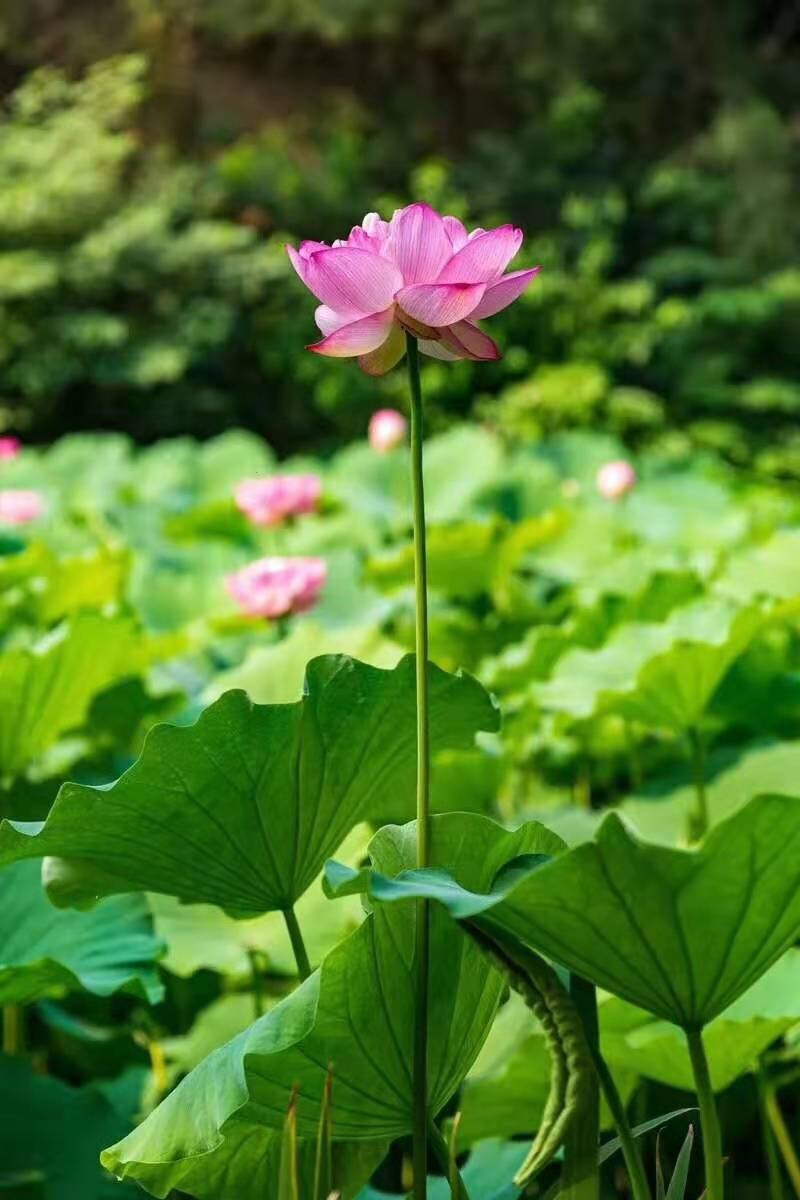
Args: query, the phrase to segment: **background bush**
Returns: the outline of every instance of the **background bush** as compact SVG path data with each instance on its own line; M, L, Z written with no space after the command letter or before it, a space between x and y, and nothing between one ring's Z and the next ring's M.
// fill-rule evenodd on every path
M308 297L288 271L282 247L287 237L339 237L365 211L423 198L481 224L510 218L527 230L525 258L546 268L524 302L496 321L506 357L502 368L429 366L427 389L440 424L475 409L509 435L599 423L634 445L650 441L679 457L702 445L767 474L800 475L800 441L793 429L800 402L800 309L797 72L800 42L794 5L737 0L722 7L682 0L670 4L585 0L559 6L540 0L451 0L444 4L242 0L115 0L102 7L63 0L11 0L0 17L0 78L7 92L0 128L0 420L35 441L79 428L116 427L144 440L180 431L206 436L234 423L261 431L282 451L328 446L361 431L370 407L397 399L398 380L386 379L383 398L355 369L334 372L300 350L313 333Z

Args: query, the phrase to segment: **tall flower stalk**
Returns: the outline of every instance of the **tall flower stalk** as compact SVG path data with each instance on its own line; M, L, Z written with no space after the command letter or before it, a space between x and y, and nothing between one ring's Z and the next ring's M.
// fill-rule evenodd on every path
M413 510L415 582L417 739L417 866L423 868L429 866L430 748L429 744L427 566L423 463L424 422L419 365L419 352L415 336L406 333L411 421L411 477ZM415 984L413 1080L413 1158L414 1200L426 1200L428 1127L427 1094L428 1019L430 913L427 899L416 901L414 965Z
M408 364L416 606L417 797L417 867L429 866L430 751L429 746L427 574L423 464L423 416L419 353L441 360L497 361L500 349L477 323L511 305L535 279L540 267L506 271L522 244L522 231L511 225L469 231L456 216L441 215L425 203L416 203L396 211L389 222L372 212L343 239L330 246L318 241L306 241L298 248L286 247L296 273L320 302L314 316L323 337L308 347L315 353L336 358L355 358L364 373L377 376L388 372L406 355ZM414 1038L412 1075L414 1200L425 1200L430 1120L428 1109L428 1026L430 917L427 900L420 899L416 909L414 963ZM372 440L376 449L385 450L398 439L397 427L388 439Z

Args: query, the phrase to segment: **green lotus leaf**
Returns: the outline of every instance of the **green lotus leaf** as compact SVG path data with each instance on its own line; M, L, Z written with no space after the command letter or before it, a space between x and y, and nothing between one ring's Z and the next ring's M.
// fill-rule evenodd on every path
M297 966L285 923L280 913L270 912L251 919L235 919L217 907L204 904L184 905L173 897L152 893L149 898L157 933L168 944L163 966L174 974L187 977L204 968L233 977L248 979L251 972L251 955L256 954L259 967L273 975L296 976ZM297 902L296 911L311 964L316 966L330 949L361 924L364 914L360 897L354 896L332 905L324 896L319 876ZM350 833L336 853L337 859L350 863L363 862L372 834L370 826L360 824Z
M707 777L706 792L710 824L715 824L739 810L756 794L791 790L795 780L800 780L800 740L776 743L757 743L735 754L726 748L709 755L706 764ZM648 840L661 842L667 845L678 845L684 838L689 815L696 803L695 784L688 778L689 770L682 770L674 779L654 780L649 788L628 798L620 805L620 810Z
M428 581L431 589L448 596L472 598L488 591L502 535L502 527L496 520L445 525L432 525L428 532L427 546L428 560ZM367 563L367 578L384 591L390 592L399 589L412 587L414 576L414 547L407 542L382 551Z
M800 799L773 795L757 797L732 817L714 828L698 850L676 850L642 841L614 812L605 818L594 839L544 864L523 859L500 872L489 891L474 892L443 870L412 871L396 879L385 879L376 871L355 871L329 864L326 874L330 892L368 891L377 902L425 896L442 903L456 920L472 921L531 946L625 1000L687 1029L698 1029L720 1014L760 978L800 934Z
M502 463L502 451L499 439L485 430L465 425L427 439L425 447L426 513L431 523L461 520L473 509L481 492L496 482ZM334 460L327 481L333 494L354 511L393 525L408 526L411 509L410 478L407 452L402 449L386 455L377 454L368 444L355 444L340 452Z
M28 861L12 864L0 870L0 1004L23 1003L82 989L104 996L120 991L131 992L157 1004L164 992L153 964L165 947L154 935L152 918L144 898L136 895L110 898L88 913L55 909L42 889L40 863Z
M297 1085L298 1136L310 1139L315 1135L328 1064L334 1064L333 1119L335 1139L379 1142L409 1133L412 1120L414 906L380 906L353 935L331 952L320 967L304 984L246 1031L206 1059L129 1137L103 1154L103 1161L115 1174L135 1178L163 1197L172 1185L215 1200L240 1200L225 1172L251 1133L256 1149L265 1125L279 1131L293 1086ZM437 907L431 914L431 952L429 1096L430 1111L438 1113L452 1096L474 1060L492 1024L504 982L469 938L459 936L446 913ZM480 815L451 814L434 819L432 830L432 861L458 861L462 876L475 887L487 887L501 863L520 854L558 853L562 844L551 832L532 823L514 834ZM372 842L372 859L389 878L415 861L414 826L382 830Z
M241 915L289 908L316 878L324 862L356 824L390 810L408 813L413 802L415 770L415 666L410 656L389 672L341 656L326 656L309 663L304 697L294 704L257 706L242 692L226 693L189 728L158 726L148 735L140 760L114 784L99 787L65 784L46 822L38 826L8 821L0 825L0 861L49 855L67 861L50 874L48 889L60 902L75 903L111 893L143 889L173 895L186 902L214 904ZM449 674L430 666L432 750L470 746L478 729L496 729L498 716L490 697L472 677Z
M687 552L699 558L706 552L718 553L719 548L738 544L747 532L750 520L746 506L732 504L730 491L718 482L696 471L681 470L643 481L627 498L624 514L625 522L645 541Z
M59 557L44 543L29 544L22 552L0 558L0 619L5 626L15 620L45 628L68 615L89 608L97 609L117 602L120 598L128 568L128 552L119 545L105 546Z
M129 619L84 613L58 627L29 648L8 649L0 653L0 778L16 776L67 731L80 726L94 697L113 682L139 672L146 663L140 634Z
M37 1074L24 1059L0 1055L0 1107L3 1117L0 1127L0 1176L27 1178L41 1188L37 1194L47 1200L114 1200L120 1196L133 1197L136 1193L133 1187L120 1192L120 1185L102 1169L97 1155L109 1139L122 1136L130 1127L141 1089L141 1074L137 1072L122 1080L126 1104L121 1106L113 1101L105 1087L97 1086L74 1089L55 1079ZM130 1109L130 1115L120 1108Z
M244 1197L257 1196L271 1199L279 1194L282 1137L280 1132L258 1123L253 1113L249 1112L228 1121L225 1128L224 1155L216 1145L199 1151L196 1158L179 1158L175 1162L147 1161L132 1163L116 1160L112 1150L103 1152L101 1159L110 1170L124 1180L135 1179L141 1187L156 1197L171 1197L175 1188L182 1195L186 1191L197 1200L240 1200ZM342 1200L354 1200L386 1154L387 1143L372 1141L333 1143L333 1174ZM300 1197L313 1195L316 1140L309 1138L298 1140L298 1180ZM120 1146L125 1146L136 1138L138 1131L134 1131Z
M787 602L796 600L800 595L800 532L796 529L781 529L774 533L766 542L741 550L732 556L714 586L718 593L741 601L761 597Z
M559 661L550 680L536 688L536 698L544 708L563 713L575 720L585 720L608 710L645 723L682 732L697 725L725 674L752 639L764 620L757 608L738 608L726 601L702 601L678 608L666 621L659 623L632 623L621 626L599 650L574 649Z
M205 695L208 700L218 699L226 690L243 689L257 704L293 702L301 697L307 663L313 658L332 653L346 654L370 665L385 668L394 667L402 655L401 648L386 638L371 624L360 624L344 630L324 629L312 616L297 619L284 638L271 645L252 647L240 665L215 675Z
M800 1019L800 951L790 950L746 992L705 1028L703 1036L712 1082L717 1091L723 1090L742 1074L753 1071L762 1052ZM683 1036L673 1024L655 1020L644 1011L611 997L601 1008L601 1037L604 1056L615 1070L620 1067L677 1088L693 1091L694 1085L691 1063Z

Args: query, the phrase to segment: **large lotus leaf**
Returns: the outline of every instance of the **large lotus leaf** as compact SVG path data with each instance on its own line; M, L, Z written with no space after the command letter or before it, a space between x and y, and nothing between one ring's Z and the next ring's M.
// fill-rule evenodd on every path
M157 932L168 946L163 965L172 973L185 977L205 968L230 976L248 977L251 970L251 956L255 953L261 968L274 975L296 976L297 966L284 920L279 913L267 913L251 919L234 919L217 907L203 904L184 905L171 896L153 894L149 897ZM360 925L364 915L360 897L350 897L332 905L324 895L319 877L305 892L295 907L311 964L316 966L336 944ZM354 864L364 859L373 832L367 825L359 825L351 832L336 853L337 859Z
M650 623L664 620L674 609L690 600L698 593L698 580L694 574L665 566L654 560L651 552L628 555L621 568L616 560L606 573L594 573L581 589L570 615L558 624L540 623L529 629L522 641L506 646L502 652L482 665L481 677L488 686L505 691L523 691L532 684L550 677L557 662L573 648L596 649L607 640L615 627L629 622ZM626 560L630 569L624 570Z
M753 796L763 792L791 791L800 779L800 742L754 744L739 754L732 754L730 750L719 751L709 756L706 764L707 778L706 793L710 824L715 824L742 808ZM628 797L619 809L648 840L676 846L684 840L688 817L696 803L695 787L686 769L673 779L655 780L644 792Z
M499 478L502 465L502 452L499 439L486 431L467 425L427 439L425 447L425 472L427 515L431 523L461 520L474 509L478 495ZM411 511L410 472L407 451L400 450L381 456L365 444L349 446L335 457L327 480L333 494L354 511L391 524L409 525Z
M297 1084L298 1134L314 1137L328 1064L334 1065L333 1124L336 1139L381 1140L409 1133L412 1113L414 906L381 906L356 932L327 956L318 972L247 1031L204 1060L130 1137L104 1154L104 1162L116 1173L135 1177L163 1196L170 1186L180 1186L198 1195L240 1199L233 1191L205 1191L210 1174L223 1181L224 1170L258 1127L280 1127L292 1087ZM491 1026L504 983L470 939L458 935L446 913L437 908L431 914L431 948L429 1105L438 1114L466 1074ZM457 861L463 877L477 887L487 887L501 863L520 854L557 853L562 843L543 827L530 825L514 834L483 817L451 814L432 821L432 861ZM383 829L372 842L372 860L389 877L407 868L415 859L414 826Z
M475 510L482 492L501 476L503 463L503 452L500 439L488 430L465 424L432 437L426 441L424 462L427 518L432 523L462 520L471 511Z
M0 558L0 620L5 624L17 620L45 628L66 616L83 609L102 607L119 601L127 570L128 552L119 546L105 546L66 556L58 556L43 543L32 543L22 552Z
M232 494L236 484L244 478L264 476L275 470L275 456L270 446L258 435L242 429L234 429L201 443L197 443L195 452L197 473L196 486L198 498L202 500L219 499Z
M356 824L390 809L407 813L413 802L415 771L415 663L410 656L389 672L340 656L326 656L309 663L304 697L294 704L257 706L241 692L229 692L207 709L192 727L158 726L148 735L141 758L115 784L97 787L66 783L44 825L0 824L0 861L49 855L68 860L70 869L51 876L50 894L71 903L110 893L146 889L247 914L289 908L314 880L324 862ZM470 747L478 730L497 728L497 712L488 694L469 676L447 674L430 665L431 739L432 749Z
M27 468L29 472L26 482L15 482L13 486L37 487L43 475L49 484L60 492L63 499L73 507L96 511L112 500L129 477L132 462L133 442L122 434L83 434L68 434L61 438L39 459L35 459ZM25 469L28 456L24 453L17 462Z
M250 556L245 547L217 540L190 544L182 544L153 541L146 551L134 555L128 590L129 601L147 628L159 632L178 630L189 622L221 617L234 612L234 605L224 586L224 576L245 565Z
M111 897L89 913L59 910L48 901L41 884L40 863L28 861L12 864L0 871L0 1004L22 1003L81 989L105 996L121 990L137 994L156 1004L164 993L153 964L163 951L163 944L153 934L153 921L143 896Z
M582 508L569 512L567 520L553 530L557 535L529 555L528 564L540 575L561 585L577 585L590 582L597 572L622 552L619 525L613 512L596 508Z
M513 992L496 1019L488 1038L462 1087L459 1099L461 1117L458 1132L460 1146L466 1147L483 1138L531 1134L538 1128L550 1091L551 1061L542 1030L523 1001Z
M331 653L346 654L374 666L386 668L394 667L403 653L401 649L382 635L374 625L360 624L345 630L330 630L323 627L311 616L296 621L286 637L273 644L251 648L241 665L215 675L206 693L209 700L218 698L223 692L232 689L244 689L255 703L286 703L299 699L302 694L306 665L312 658Z
M713 480L686 470L644 481L627 498L623 513L626 523L645 541L683 550L697 555L706 552L718 554L720 547L736 545L747 534L750 518L746 506L732 504L729 490Z
M754 1070L761 1053L800 1019L800 952L790 949L759 981L705 1028L703 1037L714 1090L723 1090L741 1075ZM611 1067L627 1069L674 1087L692 1090L694 1086L692 1068L684 1038L674 1024L655 1020L644 1011L612 997L601 1009L601 1035L604 1054Z
M216 1146L198 1150L195 1157L181 1157L172 1162L146 1160L133 1162L116 1157L116 1151L130 1145L132 1149L145 1125L101 1156L105 1165L121 1179L133 1179L150 1194L161 1198L187 1192L198 1200L242 1200L246 1197L260 1197L270 1200L278 1195L281 1163L282 1138L280 1133L259 1122L252 1111L229 1119L225 1127L224 1153ZM354 1200L386 1154L387 1144L379 1141L335 1142L332 1153L334 1178L342 1200ZM297 1159L299 1194L304 1199L313 1195L316 1140L299 1139Z
M613 711L647 724L667 727L680 732L697 724L727 670L750 642L763 620L757 608L740 609L724 601L702 601L676 609L667 621L659 623L632 623L621 626L600 650L573 649L560 660L550 680L536 688L536 696L542 707L563 713L576 720L584 720L604 711Z
M130 619L85 613L60 626L30 648L10 649L0 653L0 777L17 775L65 732L81 724L95 695L115 681L138 672L144 663L141 638Z
M740 602L762 597L782 601L793 601L800 597L800 531L793 529L777 530L765 543L744 549L731 556L723 572L714 584L715 591Z
M0 1175L16 1176L38 1182L44 1200L113 1200L121 1195L133 1198L136 1189L128 1187L120 1193L120 1185L103 1170L99 1162L99 1151L110 1139L122 1136L132 1125L100 1087L72 1088L54 1079L37 1074L24 1059L0 1056Z
M800 934L800 799L772 794L755 798L743 809L713 829L699 850L676 850L642 841L614 812L604 819L594 841L576 847L543 865L527 862L509 865L486 894L469 890L443 871L412 871L402 878L386 880L379 873L328 866L327 875L331 892L368 890L375 899L389 901L424 896L441 902L456 919L478 922L537 949L614 994L684 1028L700 1028L722 1012L759 979Z
M502 525L496 521L474 521L445 525L432 525L428 531L427 545L428 563L428 582L431 589L446 595L468 599L489 591L502 535ZM406 542L373 556L367 567L367 577L381 589L388 592L412 586L414 578L414 549L412 543Z
M339 549L323 555L327 566L327 579L319 601L314 608L314 620L327 629L346 630L355 625L360 626L371 623L377 627L386 619L391 607L391 601L379 593L377 589L364 580L363 564L360 555L350 549Z

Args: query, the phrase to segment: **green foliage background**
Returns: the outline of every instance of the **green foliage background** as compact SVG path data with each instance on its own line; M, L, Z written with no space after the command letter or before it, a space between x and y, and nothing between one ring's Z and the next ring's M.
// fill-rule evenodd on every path
M0 120L0 422L35 441L79 428L116 427L145 440L181 431L207 436L233 424L260 431L281 451L323 447L358 434L376 400L375 383L298 353L313 332L308 296L289 272L282 245L289 238L340 236L365 212L422 198L480 224L511 218L527 230L524 258L546 268L524 302L493 321L506 354L502 367L429 365L425 389L441 424L474 410L509 436L600 423L635 446L648 442L679 456L702 446L766 474L800 475L800 441L793 427L800 404L800 301L797 107L798 33L791 3L581 0L566 5L512 0L390 0L378 6L352 0L109 0L101 12L86 0L9 0L0 16L0 80L7 96ZM399 382L389 377L380 399L397 402Z

